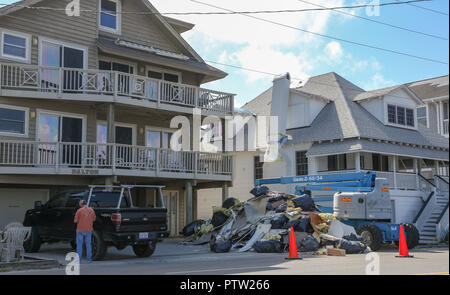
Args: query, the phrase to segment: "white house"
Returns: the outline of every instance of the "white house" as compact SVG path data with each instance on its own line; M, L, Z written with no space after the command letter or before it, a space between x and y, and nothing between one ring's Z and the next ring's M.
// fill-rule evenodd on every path
M321 174L368 170L376 171L378 176L389 179L391 192L393 212L392 222L416 223L422 235L422 242L435 239L437 225L448 210L448 139L418 122L417 108L425 103L408 86L402 85L367 92L333 72L310 78L301 88L291 88L289 74L276 78L272 87L244 106L256 115L279 116L279 133L288 134L291 139L280 149L283 161L263 164L257 159L263 152L236 153L235 180L229 191L230 196L246 199L255 178L264 178ZM323 205L331 207L332 197L331 193L315 193L314 197ZM273 185L271 189L293 193L295 189L295 185ZM211 199L212 191L207 194Z

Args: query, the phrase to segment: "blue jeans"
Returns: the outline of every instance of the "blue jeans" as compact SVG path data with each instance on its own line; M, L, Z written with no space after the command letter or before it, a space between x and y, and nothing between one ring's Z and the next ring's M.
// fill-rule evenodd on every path
M92 232L77 232L76 235L77 252L79 257L80 261L82 260L83 248L83 244L85 241L86 247L86 258L88 261L92 261L92 248L91 244Z

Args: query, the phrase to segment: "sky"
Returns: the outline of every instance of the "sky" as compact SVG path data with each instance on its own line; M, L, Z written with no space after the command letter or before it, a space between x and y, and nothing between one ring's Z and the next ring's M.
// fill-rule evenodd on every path
M194 28L182 35L203 59L276 74L291 73L293 87L305 82L309 77L330 72L335 72L364 89L371 90L448 74L449 64L442 64L364 47L268 23L241 15L170 15L168 16L195 24ZM357 9L341 9L348 13L381 22L441 37L442 39L399 29L331 11L321 11L267 14L259 14L255 16L297 28L329 36L423 57L448 63L449 59L449 2L445 0L434 0L413 4L442 12L448 15L440 14L410 5L381 6L378 16L365 8ZM224 79L206 84L202 87L236 94L236 106L241 106L272 86L273 76L212 64L210 64L230 74ZM317 8L316 6L297 0L198 0L205 3L236 11L279 10ZM152 0L150 1L161 13L172 12L209 12L224 11L189 0ZM304 0L311 3L328 7L350 5L393 2L397 0ZM10 3L18 1L4 0L0 3Z

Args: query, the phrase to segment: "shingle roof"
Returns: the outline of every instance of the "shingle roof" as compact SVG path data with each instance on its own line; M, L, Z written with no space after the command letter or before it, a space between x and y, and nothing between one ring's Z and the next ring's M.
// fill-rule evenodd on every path
M364 138L388 141L400 142L413 145L440 147L448 148L448 139L423 126L419 126L418 130L405 129L396 127L386 126L354 100L359 95L367 92L348 81L335 73L326 74L310 78L303 87L297 88L304 92L325 97L333 101L326 105L309 127L288 130L287 133L293 137L292 143L314 142L345 139ZM245 107L257 114L261 114L260 111L266 110L263 114L267 115L267 109L270 115L271 92L271 88L260 96L246 105Z
M444 76L420 81L414 82L407 84L408 88L413 92L419 97L424 100L446 96L449 97L449 75Z

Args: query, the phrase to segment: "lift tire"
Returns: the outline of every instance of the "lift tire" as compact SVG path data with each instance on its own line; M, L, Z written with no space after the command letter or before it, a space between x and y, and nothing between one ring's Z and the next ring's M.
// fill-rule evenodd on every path
M376 251L380 249L382 245L383 241L383 236L381 231L376 225L370 224L365 224L367 225L362 225L358 230L358 234L364 238L366 242L368 247L373 251Z
M32 227L31 234L30 238L24 242L23 246L26 253L37 253L40 249L42 241L40 236L36 227Z
M92 234L91 247L92 245L92 260L95 261L101 261L105 258L107 251L107 246L103 239L101 234L97 231L93 231Z
M420 235L419 231L418 230L413 224L403 223L402 224L405 232L408 249L413 249L417 246L419 245ZM397 240L396 243L398 247L399 242Z
M145 244L132 245L134 246L132 247L134 252L137 257L144 258L152 256L156 248L156 244L157 244L156 240L152 240Z

